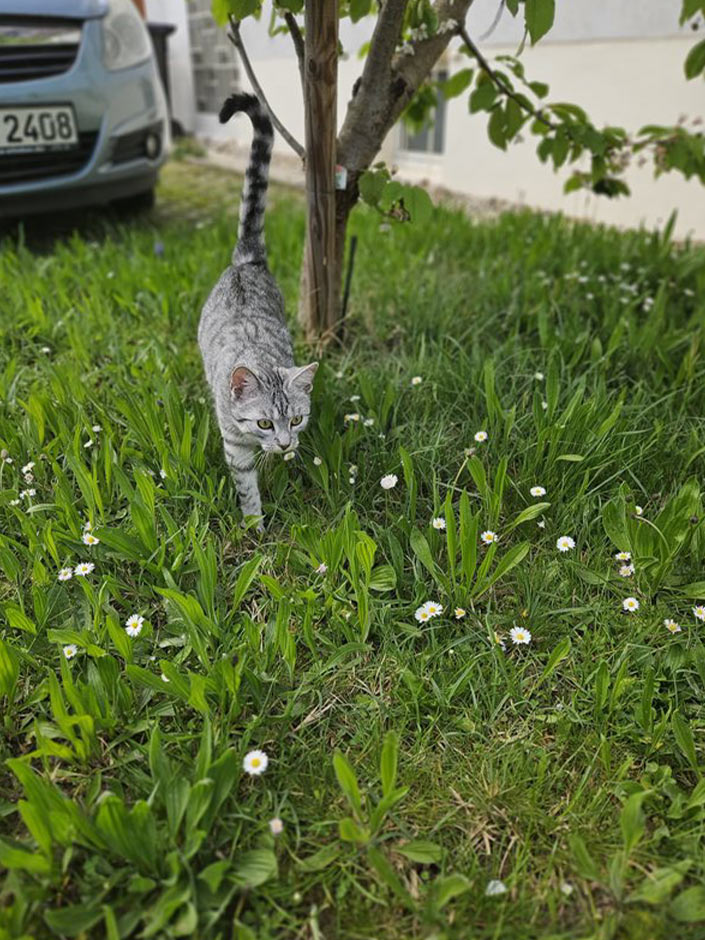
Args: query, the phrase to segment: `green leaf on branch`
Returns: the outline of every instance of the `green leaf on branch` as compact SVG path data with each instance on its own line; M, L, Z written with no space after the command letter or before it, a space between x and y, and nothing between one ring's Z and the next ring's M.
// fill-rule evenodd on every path
M696 77L705 71L705 40L702 40L691 49L685 61L684 68L686 78L690 80Z
M525 0L525 21L532 45L538 42L551 28L554 22L555 10L555 0Z
M683 0L681 12L679 20L681 26L689 19L700 13L705 16L705 0Z
M505 113L500 105L492 111L488 125L488 134L490 139L493 144L501 149L506 150L507 142L507 137Z
M449 99L456 97L462 93L471 83L473 78L474 70L470 68L465 68L456 73L446 80L440 83L440 88L444 98Z
M469 103L469 109L472 114L482 110L489 110L494 104L498 94L495 86L490 80L485 80L480 82L470 96Z
M261 8L261 0L212 0L211 5L211 9L213 17L217 24L221 26L226 25L230 16L236 20L240 21L251 15L259 13Z
M371 4L371 0L350 0L349 6L350 18L354 24L369 13Z
M417 186L406 186L404 190L402 197L404 201L404 207L410 215L410 221L420 224L423 224L430 219L433 209L433 204L427 191L421 187Z
M363 201L369 205L374 207L379 204L382 194L389 180L389 173L385 170L367 170L361 176L359 182L360 195Z

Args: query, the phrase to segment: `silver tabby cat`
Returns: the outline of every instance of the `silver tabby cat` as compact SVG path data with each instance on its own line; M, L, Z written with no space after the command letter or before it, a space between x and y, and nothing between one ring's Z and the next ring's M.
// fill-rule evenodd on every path
M211 389L227 462L232 471L243 515L259 517L258 529L262 530L262 510L255 461L256 451L284 453L297 448L299 434L307 426L310 410L310 396L317 363L298 367L294 365L291 339L285 322L283 298L268 267L264 239L264 215L273 137L272 124L257 98L247 94L235 94L227 99L220 112L220 122L225 124L236 112L245 112L252 122L254 133L241 203L238 236L231 264L222 274L203 307L198 332L198 338L207 380Z

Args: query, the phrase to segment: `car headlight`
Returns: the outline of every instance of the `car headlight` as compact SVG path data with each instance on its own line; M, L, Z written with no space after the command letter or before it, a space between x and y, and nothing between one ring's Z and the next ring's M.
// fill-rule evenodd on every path
M133 66L148 59L151 53L151 43L148 31L132 0L111 0L108 13L102 20L103 50L103 63L108 70L118 70Z

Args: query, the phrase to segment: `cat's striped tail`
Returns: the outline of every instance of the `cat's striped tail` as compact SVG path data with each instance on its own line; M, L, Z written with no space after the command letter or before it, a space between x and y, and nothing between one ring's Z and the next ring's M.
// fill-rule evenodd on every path
M233 262L235 266L249 263L266 262L266 252L264 238L264 218L269 170L273 141L273 128L270 119L258 98L252 94L236 93L226 99L220 111L219 118L221 123L226 123L235 113L243 112L248 115L253 125L254 133L241 201L237 242L233 254Z

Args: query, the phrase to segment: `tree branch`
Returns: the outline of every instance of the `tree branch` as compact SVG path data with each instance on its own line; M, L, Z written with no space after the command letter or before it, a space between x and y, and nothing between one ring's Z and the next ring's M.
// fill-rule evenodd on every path
M469 50L480 66L495 84L505 95L513 100L526 112L530 114L546 126L552 129L556 129L556 125L544 117L540 111L529 106L524 98L516 94L500 75L495 71L470 37L465 26L460 26L457 31Z
M287 10L284 15L295 49L297 57L302 86L304 86L304 74L305 52L304 41L298 24L293 13Z
M247 75L253 89L268 113L275 128L302 160L305 158L305 152L302 146L281 123L273 112L255 75L240 34L240 23L231 16L229 19L230 23L230 30L227 35L229 39L238 51Z

